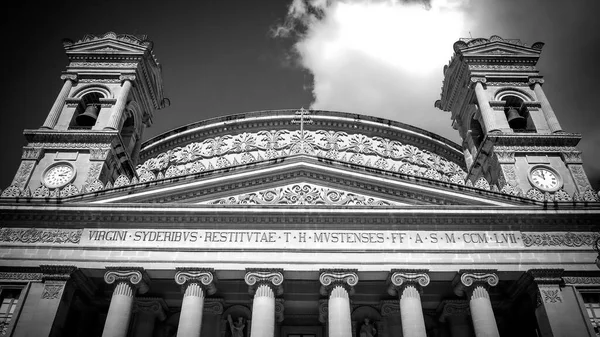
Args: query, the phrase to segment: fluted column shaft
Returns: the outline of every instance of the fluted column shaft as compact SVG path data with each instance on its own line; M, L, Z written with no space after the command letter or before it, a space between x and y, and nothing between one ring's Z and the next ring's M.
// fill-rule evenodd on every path
M537 99L541 102L542 110L548 124L550 131L553 133L563 131L554 112L539 82L535 82L533 86Z
M257 288L254 297L252 311L252 317L253 317L251 329L251 337L273 337L275 329L275 295L271 287L266 284L260 284Z
M131 284L125 281L118 282L112 295L111 301L103 332L102 337L126 337L131 316L134 294L134 290Z
M499 131L500 129L496 124L495 120L494 111L489 104L487 97L486 99L485 91L481 82L477 81L475 85L475 91L480 112L484 123L485 130L489 133L495 131Z
M132 85L131 81L128 79L124 79L119 96L115 105L111 116L107 125L105 129L109 129L118 130L119 126L127 101Z
M199 284L194 282L187 285L183 298L178 328L177 333L177 337L199 337L201 333L202 317L205 297L203 289Z
M469 303L475 333L477 337L500 337L488 292L483 286L475 286L470 296Z
M420 296L419 291L412 285L407 285L399 296L403 335L405 337L426 337L426 332Z
M335 286L331 291L328 304L328 315L329 337L345 337L352 336L351 325L351 319L349 295L346 289L342 286Z
M67 98L72 88L73 84L73 79L66 77L62 88L51 109L51 110L44 123L42 128L48 129L52 129L55 127L64 106L66 98Z

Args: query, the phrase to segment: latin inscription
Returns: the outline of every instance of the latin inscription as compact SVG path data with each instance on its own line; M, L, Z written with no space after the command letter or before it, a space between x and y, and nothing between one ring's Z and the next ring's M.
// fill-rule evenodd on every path
M523 247L521 232L469 232L447 231L308 231L287 231L275 230L271 231L199 230L126 230L90 229L84 231L82 244L95 245L101 244L106 245L116 244L129 246L186 247L201 247L239 249L280 248L284 249L297 248L310 249L314 248L333 249L364 249L371 250L411 248L415 249L446 248L461 248L474 249Z

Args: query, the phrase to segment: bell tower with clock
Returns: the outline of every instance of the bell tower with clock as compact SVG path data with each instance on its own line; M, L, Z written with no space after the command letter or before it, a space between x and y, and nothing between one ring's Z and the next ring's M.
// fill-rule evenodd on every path
M517 195L524 195L540 200L566 200L582 198L591 191L591 186L583 170L581 153L576 147L581 138L579 134L568 133L563 130L542 88L544 81L536 67L544 43L538 42L530 46L517 39L504 39L493 35L490 39L478 38L461 39L454 44L454 54L448 65L444 67L444 78L441 97L434 105L438 108L451 113L452 125L461 135L463 151L468 169L467 179L473 183L482 177L505 192Z
M161 69L152 52L152 43L143 37L110 33L99 36L89 35L75 42L68 40L62 42L70 62L60 78L65 82L41 128L24 130L27 143L23 150L22 161L10 187L11 193L19 192L21 196L49 197L70 195L83 190L93 191L100 185L104 186L123 174L130 179L134 177L144 129L151 125L154 111L163 107L164 101Z

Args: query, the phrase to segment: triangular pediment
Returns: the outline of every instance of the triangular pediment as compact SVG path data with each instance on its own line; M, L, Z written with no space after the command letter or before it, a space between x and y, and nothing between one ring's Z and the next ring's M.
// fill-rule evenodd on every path
M506 43L507 42L492 42L485 44L477 45L467 48L462 51L464 56L501 55L528 56L534 57L537 56L539 57L540 51L529 47Z
M69 42L65 42L65 48L68 54L89 53L142 53L150 47L150 42L146 41L142 38L130 35L120 34L120 35L110 32L100 36L88 35L75 43Z
M80 199L78 201L96 203L170 203L222 207L232 205L241 205L245 207L277 207L282 205L304 207L318 206L347 207L392 207L466 205L512 206L522 204L524 200L516 200L500 193L469 186L440 182L426 178L418 178L399 173L393 174L338 161L324 161L320 158L306 155L296 155L274 161L266 161L191 174L184 177L165 178L157 179L150 184L138 182L134 185L121 185L106 192Z

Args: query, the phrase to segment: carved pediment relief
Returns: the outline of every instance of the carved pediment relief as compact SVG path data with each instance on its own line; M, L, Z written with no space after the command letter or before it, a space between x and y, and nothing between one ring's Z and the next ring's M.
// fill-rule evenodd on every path
M221 198L201 202L198 204L244 205L329 205L352 206L391 206L406 205L406 204L358 193L351 192L310 183L296 183L272 188L259 190L254 192L239 194Z

